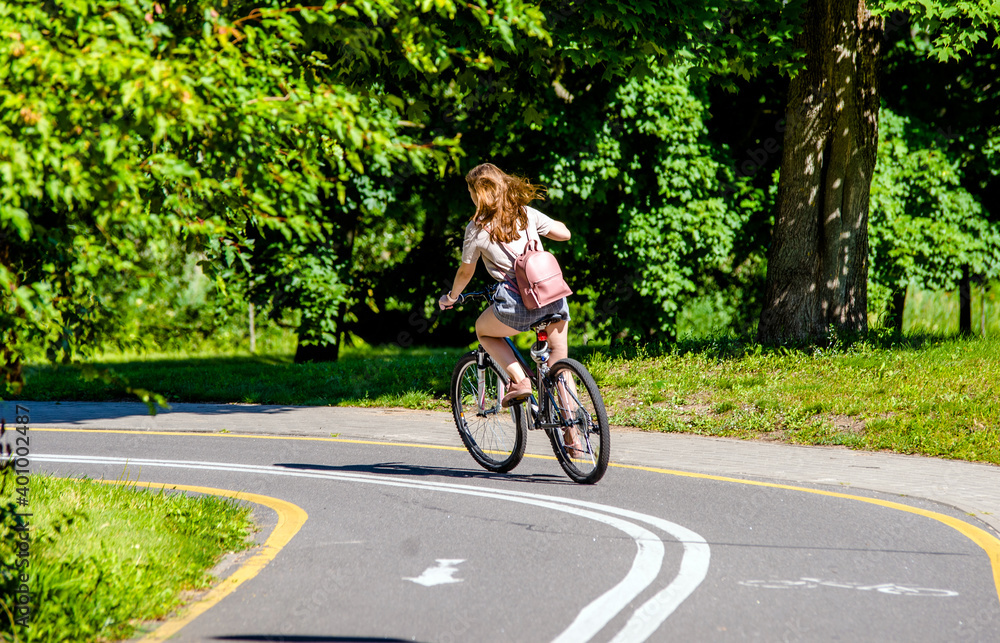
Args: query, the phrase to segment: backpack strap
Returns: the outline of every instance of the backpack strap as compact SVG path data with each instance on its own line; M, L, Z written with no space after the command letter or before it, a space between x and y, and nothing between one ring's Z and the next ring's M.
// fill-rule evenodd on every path
M512 264L510 274L506 275L508 282L517 290L516 276L514 269L517 259L511 248L504 242L497 242L500 247L510 259ZM529 219L529 224L526 228L525 231L528 238L525 247L525 251L533 248L537 250L542 249L539 235ZM533 227L535 233L534 240L531 234Z
M512 252L508 245L504 242L497 242L500 247L507 255L511 259L512 265L516 260L516 256Z
M511 261L511 269L505 273L505 283L509 284L517 292L516 274L515 271L516 258L505 242L498 242L498 244L503 251L507 254Z
M530 219L529 224L525 230L527 237L525 249L526 250L531 247L531 242L533 241L537 242L536 250L542 250L542 247L540 237L537 232L537 229L530 225ZM516 261L516 256L508 245L504 242L498 242L501 248L508 256L511 259L512 263ZM534 239L532 236L532 230L534 233Z

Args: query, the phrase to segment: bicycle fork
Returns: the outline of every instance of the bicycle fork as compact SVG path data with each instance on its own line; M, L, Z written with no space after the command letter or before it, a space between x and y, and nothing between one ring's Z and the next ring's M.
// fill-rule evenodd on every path
M477 404L481 412L487 412L487 408L486 393L487 389L486 380L486 371L489 358L488 354L480 344L477 349ZM505 386L502 377L498 376L497 387L497 398L494 402L498 404L505 394ZM492 408L493 412L497 409ZM490 406L495 407L495 404Z

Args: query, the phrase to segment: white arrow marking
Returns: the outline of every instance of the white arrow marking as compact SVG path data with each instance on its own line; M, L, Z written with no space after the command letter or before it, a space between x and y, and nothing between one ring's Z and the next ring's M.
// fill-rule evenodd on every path
M659 575L664 549L663 542L652 532L626 521L596 512L601 511L644 522L669 533L683 545L684 551L679 576L633 614L623 631L619 632L614 643L643 643L700 584L706 576L710 560L710 548L700 535L664 519L624 509L581 500L530 493L420 480L412 480L379 475L337 472L296 471L269 466L197 461L176 461L100 456L60 455L40 455L32 453L33 460L64 463L128 465L204 470L258 473L281 476L335 480L416 489L422 489L506 500L560 511L600 522L616 528L631 536L637 547L637 554L630 571L622 581L586 606L556 641L582 643L590 640L613 618L630 604Z
M442 584L462 582L464 580L453 578L453 574L459 570L454 566L464 562L465 559L436 559L437 566L428 568L418 577L414 578L404 577L403 580L408 580L428 587Z

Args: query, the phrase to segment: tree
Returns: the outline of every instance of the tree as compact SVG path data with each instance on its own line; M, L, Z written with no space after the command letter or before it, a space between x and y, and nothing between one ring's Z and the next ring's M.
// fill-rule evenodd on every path
M803 29L796 43L805 51L805 68L791 80L787 102L796 108L786 127L772 244L769 253L764 305L758 330L758 339L765 343L821 337L829 325L860 331L865 327L867 311L867 204L877 145L877 112L879 105L876 68L881 38L881 20L871 15L861 0L814 0L807 5Z
M720 193L719 186L733 183L724 149L714 149L707 138L705 86L689 78L687 65L677 64L665 68L651 61L649 74L616 83L596 114L570 104L550 118L542 147L539 176L548 186L552 212L574 222L587 242L584 251L569 261L570 271L578 291L589 289L594 298L594 321L618 337L637 340L674 339L677 315L684 302L699 292L711 271L724 269L732 254L734 241L746 218L746 211L736 207L734 196Z
M276 0L267 5L238 1L220 9L199 0L165 7L151 0L70 0L59 3L8 2L0 6L0 75L6 108L0 116L0 323L4 380L18 386L26 342L43 345L54 359L73 361L114 319L119 303L98 288L98 275L141 271L143 245L167 236L204 248L215 239L216 261L249 267L251 243L246 230L271 231L292 244L318 243L337 231L334 222L315 215L322 203L345 202L355 177L404 165L418 172L437 171L456 157L456 141L438 137L423 140L406 131L407 103L398 97L341 81L335 70L346 56L334 61L305 41L319 39L337 48L350 41L353 60L379 59L402 75L429 73L453 63L485 67L490 59L453 48L429 23L465 12L470 22L508 42L513 30L544 38L537 10L516 1L508 5L516 26L481 3L458 6L446 0L424 8L381 0L355 4L330 2L323 7L284 7ZM335 265L321 260L313 268Z
M412 174L393 184L394 199L422 222L405 259L365 272L364 287L356 288L345 326L371 342L455 342L456 334L467 332L467 324L432 314L426 306L429 295L445 287L453 266L449 261L468 216L468 201L460 176L470 166L487 159L551 185L550 201L540 207L572 224L575 237L560 255L571 278L577 279L580 319L598 320L605 326L612 317L618 318L617 332L642 338L671 336L674 316L686 297L702 287L732 244L737 212L731 205L737 193L726 188L725 154L710 151L701 119L704 103L700 87L709 73L748 76L771 65L785 66L783 49L774 45L791 38L793 30L780 2L756 3L756 14L721 2L695 2L672 6L567 2L546 10L553 45L518 37L512 51L487 50L496 63L492 69L474 76L474 82L454 78L447 92L412 92L423 96L428 132L460 137L464 158L445 184ZM689 90L679 69L698 79Z
M878 167L872 184L869 228L871 241L871 281L889 302L889 325L898 331L902 329L902 318L907 286L919 285L929 289L956 289L971 266L972 273L994 278L1000 271L1000 226L990 223L982 214L981 203L961 186L962 172L960 161L948 153L946 142L934 130L915 118L902 117L883 107L880 119L880 137Z
M929 36L918 29L911 29L906 16L896 15L888 21L884 104L906 120L907 141L914 138L915 150L924 155L931 151L937 167L947 166L947 171L914 173L913 178L917 186L939 181L934 198L952 200L956 191L966 192L979 208L965 210L968 219L956 220L947 208L942 212L944 221L960 223L963 230L972 235L972 247L990 248L991 238L1000 222L1000 161L994 154L1000 140L1000 87L996 82L1000 52L989 44L997 40L997 30L990 29L986 40L973 44L970 54L959 60L926 60ZM951 275L959 275L957 283L960 294L960 332L971 332L971 283L991 279L996 275L989 262L979 258L979 252L958 254L952 235L943 235L934 252L956 263L946 268ZM890 316L894 327L900 328L906 289L899 288L892 299ZM955 279L935 277L926 287L955 288ZM880 170L901 162L896 158L883 161L880 147ZM987 250L985 259L999 255L1000 250ZM905 171L900 165L893 174ZM922 209L915 214L926 216ZM923 281L918 273L916 283Z
M857 333L867 329L868 227L869 192L875 165L878 139L879 77L883 19L872 13L864 0L808 0L796 44L804 53L804 69L790 81L787 112L794 115L787 124L764 300L757 337L763 343L814 341L824 338L831 327ZM938 26L930 52L944 58L955 57L985 37L986 27L1000 15L998 7L972 1L955 3L902 1L881 3L880 11L913 10L916 23Z

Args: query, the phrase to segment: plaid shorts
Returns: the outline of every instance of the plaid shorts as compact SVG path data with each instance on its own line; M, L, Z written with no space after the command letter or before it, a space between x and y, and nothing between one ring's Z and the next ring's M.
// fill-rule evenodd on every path
M505 281L500 284L495 293L494 312L498 320L508 326L522 332L529 330L534 323L547 316L556 314L564 321L570 320L567 298L563 298L538 309L530 310L526 308L520 295L514 287Z

